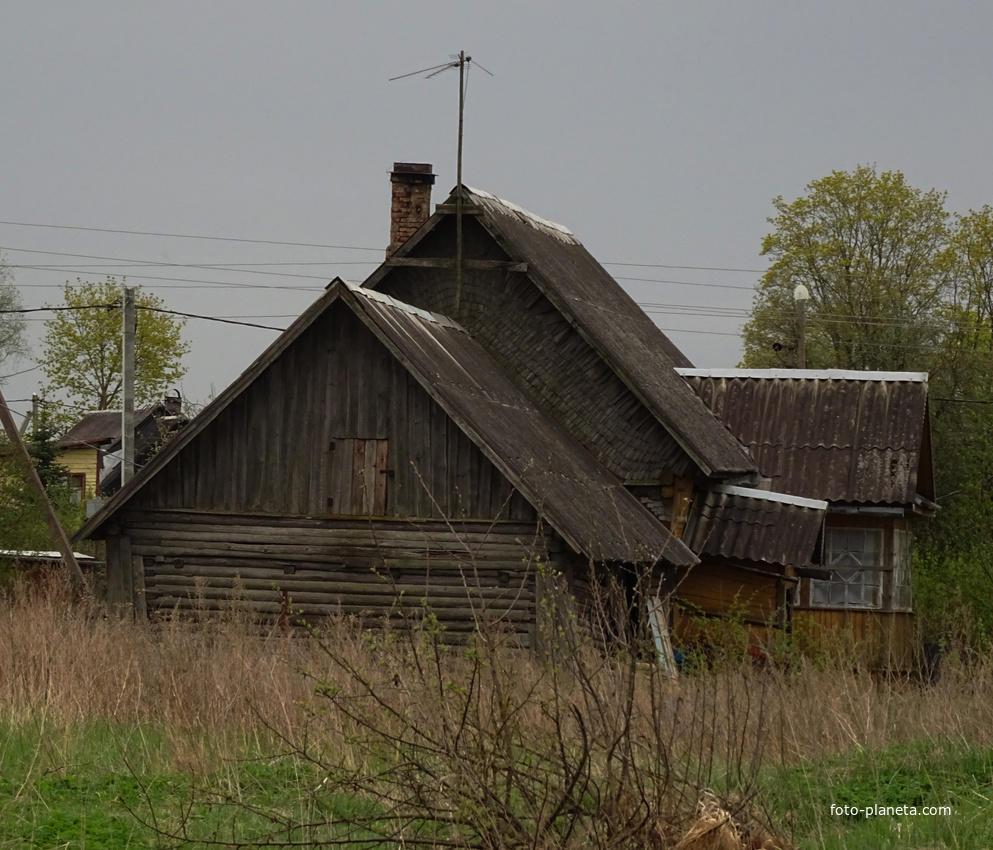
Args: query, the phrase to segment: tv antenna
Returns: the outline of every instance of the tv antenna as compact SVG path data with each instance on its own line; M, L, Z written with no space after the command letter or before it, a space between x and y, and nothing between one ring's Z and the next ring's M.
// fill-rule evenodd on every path
M455 270L456 285L454 314L459 312L462 282L463 248L462 225L463 186L462 178L464 109L469 68L474 60L463 50L457 55L451 53L449 62L390 78L391 81L423 75L426 80L435 77L450 69L459 68L459 94L456 203L456 247ZM477 62L474 64L491 77L495 75Z

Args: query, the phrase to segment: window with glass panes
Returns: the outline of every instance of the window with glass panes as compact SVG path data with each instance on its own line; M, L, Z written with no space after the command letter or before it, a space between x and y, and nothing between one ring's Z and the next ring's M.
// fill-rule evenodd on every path
M826 528L824 538L824 565L832 570L831 578L826 580L810 580L810 605L820 607L880 608L882 604L882 586L883 574L878 568L882 566L883 550L883 531L876 529Z

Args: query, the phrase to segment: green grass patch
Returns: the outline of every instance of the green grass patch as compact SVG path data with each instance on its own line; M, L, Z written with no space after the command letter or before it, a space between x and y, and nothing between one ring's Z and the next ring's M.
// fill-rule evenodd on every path
M762 784L767 788L764 798L775 820L790 827L800 847L828 850L854 850L858 848L923 848L979 848L993 846L993 750L948 742L920 741L879 750L859 750L770 773ZM864 814L871 807L904 807L904 813ZM949 806L951 814L923 814L922 808ZM849 814L832 813L832 806L849 808Z
M305 842L319 838L315 829L301 825L336 821L347 811L354 810L355 802L323 791L321 773L315 766L292 758L254 757L246 752L235 761L219 761L203 774L176 769L177 754L165 735L153 729L97 726L52 729L37 721L24 726L0 725L0 848L46 848L127 850L176 845L166 835L182 835L194 842L204 839L246 843L276 839ZM320 827L325 838L335 828Z

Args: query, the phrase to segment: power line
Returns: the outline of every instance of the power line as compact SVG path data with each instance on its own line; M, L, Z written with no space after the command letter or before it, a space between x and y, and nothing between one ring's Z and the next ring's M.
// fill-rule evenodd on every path
M39 312L59 312L101 308L104 309L110 309L118 306L113 304L100 304L98 305L61 306L55 307L23 308L0 310L0 314L21 314Z
M39 364L34 366L27 369L12 373L4 376L0 376L0 380L5 380L17 376L29 373L38 369L41 368L41 364Z
M137 305L139 309L154 312L210 321L276 331L285 332L286 328L264 325L224 318L191 313L155 307Z
M13 248L5 248L4 250L16 253L22 253L39 254L48 256L73 257L84 259L105 260L113 262L124 262L141 268L154 267L203 269L210 270L216 268L206 264L189 264L136 260L129 258L111 257L83 254ZM250 274L324 280L326 276L320 275L307 275L282 272L269 272L250 269L231 270L243 274ZM56 270L73 267L63 265L59 267L43 266L34 266L33 268L44 270ZM228 269L218 269L218 271L228 271Z
M747 290L754 291L755 287L751 286L705 283L660 279L650 279L637 277L615 276L614 279L619 280L667 284L689 286L696 286L706 288L716 288L736 290Z
M181 289L186 288L227 288L250 289L266 289L286 291L322 291L324 287L265 284L257 284L200 279L195 279L142 275L127 275L128 279L139 280L159 281L164 283L195 284L197 286L161 286L161 288ZM65 284L17 284L18 288L48 288L63 289ZM45 267L39 267L40 270L46 270L59 271L59 269L49 269ZM327 281L327 277L314 277L318 279Z
M753 273L763 274L768 270L758 269L685 265L678 265L655 263L643 263L615 262L603 261L600 265L609 266L614 266L644 268L661 268L683 270L694 270L728 272Z
M348 246L301 242L210 236L201 235L91 227L8 221L0 221L0 225L30 228L37 228L117 234L212 241L314 248L382 252L383 248L373 248L362 246Z

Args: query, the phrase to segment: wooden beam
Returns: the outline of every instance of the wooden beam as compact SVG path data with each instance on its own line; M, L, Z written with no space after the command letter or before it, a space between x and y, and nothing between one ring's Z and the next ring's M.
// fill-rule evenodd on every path
M454 258L426 258L392 257L385 261L384 266L450 269L454 269L456 264ZM526 273L528 269L528 263L510 261L465 259L461 262L465 270L503 270Z
M435 212L442 214L456 214L458 209L458 204L440 203L435 205ZM482 215L483 209L477 205L469 205L463 204L461 211L462 215Z
M1 390L0 393L0 420L9 439L20 451L26 467L26 472L29 481L39 494L49 528L59 550L72 582L77 592L85 587L84 578L71 546L69 539L61 525L56 512L40 479L26 446L22 441Z

